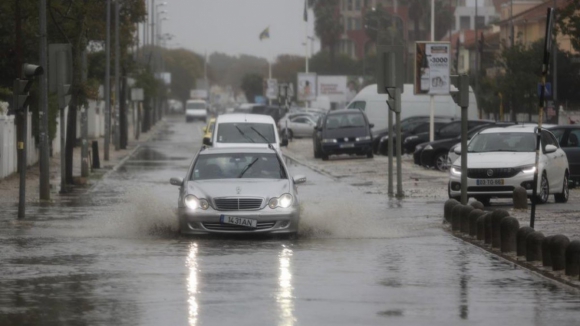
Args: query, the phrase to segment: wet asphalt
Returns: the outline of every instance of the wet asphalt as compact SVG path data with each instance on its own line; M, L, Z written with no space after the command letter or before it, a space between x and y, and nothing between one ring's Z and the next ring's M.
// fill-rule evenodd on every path
M201 143L202 122L186 123L183 118L173 116L153 139L137 149L124 165L107 175L91 189L70 194L57 204L30 204L26 221L15 221L16 206L0 210L0 325L420 325L457 325L467 323L481 325L577 325L580 318L580 296L578 292L547 280L452 237L441 229L442 203L416 199L398 200L367 193L288 161L292 174L305 174L309 180L298 188L303 212L298 239L206 237L197 238L178 236L175 213L178 189L167 182L171 176L183 177Z

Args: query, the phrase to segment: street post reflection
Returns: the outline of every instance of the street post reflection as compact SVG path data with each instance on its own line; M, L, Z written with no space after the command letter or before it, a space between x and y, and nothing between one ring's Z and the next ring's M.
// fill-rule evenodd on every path
M198 305L196 296L198 289L198 271L197 260L198 248L196 243L191 243L189 246L188 255L186 259L186 265L188 272L187 282L188 306L188 320L189 326L193 326L197 324L198 314Z
M295 321L294 312L293 292L291 268L291 260L293 252L292 250L284 246L279 255L279 289L277 295L277 301L280 312L279 321L280 319L279 325L284 326L289 326L294 325Z

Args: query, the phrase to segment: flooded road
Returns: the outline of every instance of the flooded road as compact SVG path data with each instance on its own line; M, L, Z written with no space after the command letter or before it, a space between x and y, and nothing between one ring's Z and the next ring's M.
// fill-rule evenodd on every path
M26 222L15 222L16 207L5 208L0 215L0 325L371 325L386 324L409 325L453 325L468 322L484 325L577 325L580 317L580 296L577 292L548 281L454 238L440 229L442 203L419 200L390 200L384 196L369 194L289 162L292 174L305 174L309 180L298 188L303 208L300 235L296 240L269 238L193 238L178 236L175 212L178 189L167 182L171 176L182 177L201 144L201 122L186 124L183 118L169 117L165 128L148 143L140 147L122 167L110 173L86 194L72 194L57 206L34 205L29 207Z

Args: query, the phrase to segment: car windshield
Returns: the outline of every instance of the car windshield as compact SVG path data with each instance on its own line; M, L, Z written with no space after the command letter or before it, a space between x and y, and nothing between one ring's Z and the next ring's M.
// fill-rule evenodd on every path
M476 135L470 142L468 146L468 152L474 153L491 152L531 152L535 151L535 147L536 141L534 133L523 133L519 132L515 133L505 132L499 133L488 133Z
M273 153L227 153L225 154L214 154L200 155L196 161L191 175L190 180L234 179L236 178L287 179L287 175L277 155Z
M276 143L275 133L273 125L268 123L220 123L218 129L217 142L222 143Z
M190 102L189 104L188 102L186 108L189 109L205 109L205 105L204 103L194 102Z
M365 126L365 121L363 115L359 113L345 113L347 114L332 115L326 118L326 129L350 128L359 128Z

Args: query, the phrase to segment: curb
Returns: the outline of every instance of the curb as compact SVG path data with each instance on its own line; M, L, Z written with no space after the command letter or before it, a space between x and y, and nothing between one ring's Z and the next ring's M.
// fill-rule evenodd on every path
M287 150L283 152L284 158L286 158L296 163L306 167L316 172L326 176L334 180L334 181L338 181L341 179L337 177L328 172L310 164L298 159L293 155L289 153L288 154L289 150Z

